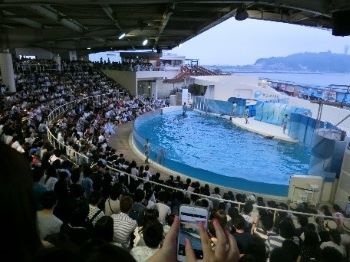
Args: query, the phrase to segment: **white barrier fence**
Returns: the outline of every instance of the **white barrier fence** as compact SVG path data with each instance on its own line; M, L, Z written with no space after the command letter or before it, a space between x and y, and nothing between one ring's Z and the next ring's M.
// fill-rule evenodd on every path
M57 139L50 129L53 123L59 119L62 115L69 111L75 110L78 106L90 103L95 107L102 107L108 104L108 100L105 100L112 94L101 94L99 95L86 97L81 99L72 101L62 105L56 108L48 115L47 126L47 136L49 141L53 146L54 148L59 149L65 152L66 156L73 162L79 165L85 163L89 163L89 158L85 155L75 150L70 146L65 144ZM119 97L119 92L118 95Z

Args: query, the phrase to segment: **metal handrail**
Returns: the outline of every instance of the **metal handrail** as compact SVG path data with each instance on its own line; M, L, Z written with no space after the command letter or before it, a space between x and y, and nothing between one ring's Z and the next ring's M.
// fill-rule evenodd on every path
M58 117L62 115L69 110L73 109L74 106L92 100L92 102L97 102L94 100L102 100L100 99L106 96L111 94L108 93L106 94L102 94L93 96L89 96L81 99L72 101L57 107L48 115L47 120L47 134L49 142L55 147L53 148L65 149L66 154L70 159L71 160L77 164L85 163L89 163L89 157L79 152L78 152L69 146L59 141L52 133L49 127L50 127L51 122L57 120Z
M127 175L130 184L130 178L140 180L146 183L150 183L168 189L175 191L179 191L187 194L194 195L199 197L221 202L226 202L237 205L239 209L246 204L241 202L236 201L223 199L214 197L192 192L186 190L173 187L153 181L138 177L128 173L120 169L107 165L106 167L111 171L119 173L121 175ZM48 127L47 131L50 143L56 148L55 141L59 148L65 148L67 153L67 150L71 150L70 154L67 154L70 159L72 152L75 158L71 159L77 165L82 164L78 158L85 159L87 164L89 159L88 156L76 151L72 148L59 141L52 133ZM263 209L272 211L274 219L275 220L277 213L280 212L287 213L295 215L302 215L315 218L315 217L319 217L325 219L336 219L331 216L327 216L319 214L309 213L302 212L290 210L261 206L254 204L253 206L259 209ZM91 96L75 101L62 105L56 108L49 114L48 119L50 119L52 114L70 104L78 104L85 100L94 98L102 96L107 94L102 94L104 95ZM58 116L66 112L60 112ZM52 118L52 120L56 120L56 118ZM348 220L349 218L343 218Z
M126 175L129 177L129 181L130 183L130 178L133 178L137 180L141 180L146 183L150 183L165 188L175 191L178 191L189 194L194 195L211 200L222 202L226 202L237 205L239 210L243 205L244 207L245 203L240 202L236 201L219 198L214 197L188 191L187 190L169 186L164 184L153 181L150 181L144 178L139 177L128 173L122 170L116 168L109 165L105 166L110 170L120 173L122 175ZM268 207L264 206L260 206L256 204L253 205L253 206L260 209L270 210L273 211L275 217L277 212L281 212L288 213L295 215L304 215L312 217L319 217L327 219L333 219L335 218L331 216L327 216L319 214L308 213L297 211Z

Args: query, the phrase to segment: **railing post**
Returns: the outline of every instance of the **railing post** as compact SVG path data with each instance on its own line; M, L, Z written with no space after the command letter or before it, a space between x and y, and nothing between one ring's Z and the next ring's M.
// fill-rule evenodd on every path
M273 219L273 223L275 223L276 217L276 213L278 212L274 209Z

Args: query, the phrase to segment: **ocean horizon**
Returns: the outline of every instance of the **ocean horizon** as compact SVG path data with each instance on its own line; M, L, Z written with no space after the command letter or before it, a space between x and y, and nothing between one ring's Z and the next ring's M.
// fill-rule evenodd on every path
M309 86L315 86L326 87L333 84L336 85L350 85L350 73L294 73L260 72L238 72L233 74L245 75L249 75L258 77L263 78L267 78L271 80L276 80L293 82L297 84Z

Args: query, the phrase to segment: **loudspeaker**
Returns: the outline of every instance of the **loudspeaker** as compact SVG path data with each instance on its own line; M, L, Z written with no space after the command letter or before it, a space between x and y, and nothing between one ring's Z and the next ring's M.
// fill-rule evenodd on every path
M339 10L341 11L336 11L332 13L332 21L333 23L332 34L336 36L346 36L350 35L350 10Z

